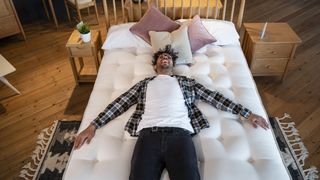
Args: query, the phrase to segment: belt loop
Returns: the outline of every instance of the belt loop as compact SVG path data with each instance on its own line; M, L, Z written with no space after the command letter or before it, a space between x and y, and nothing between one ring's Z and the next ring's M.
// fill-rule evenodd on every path
M151 132L157 132L158 131L158 127L156 126L155 126L151 128Z

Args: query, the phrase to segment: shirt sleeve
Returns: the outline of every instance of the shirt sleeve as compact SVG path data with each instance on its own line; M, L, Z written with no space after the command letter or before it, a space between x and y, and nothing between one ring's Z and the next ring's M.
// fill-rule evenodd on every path
M91 122L97 129L101 127L110 121L114 119L122 114L127 111L130 107L138 102L139 92L140 87L141 83L138 83L135 85L126 92L121 95L117 98L105 108L105 110L99 114L97 118L96 118Z
M233 113L234 114L240 115L245 118L247 119L252 113L250 110L244 107L240 104L237 104L235 103L231 100L223 96L224 95L216 91L212 91L206 88L202 85L194 81L195 82L196 94L197 98L212 105L218 109L221 110Z

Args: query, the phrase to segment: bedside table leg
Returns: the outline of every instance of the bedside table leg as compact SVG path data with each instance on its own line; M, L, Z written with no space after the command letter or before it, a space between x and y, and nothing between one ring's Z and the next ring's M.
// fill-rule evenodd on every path
M72 69L76 84L79 85L78 78L78 74L77 69L75 63L75 59L72 57L69 58Z
M289 63L294 57L294 55L298 45L296 44L295 44L292 50L289 60L288 60L286 65L282 76L281 81L283 81L284 77L287 72L288 67Z
M283 82L285 74L283 74L281 78L281 84Z
M98 72L100 63L99 61L98 50L97 51L94 47L92 50L94 52L93 55L94 60L96 68L97 73Z
M79 57L80 71L81 71L84 65L84 62L82 57Z
M0 103L0 114L2 114L6 112L6 110L4 106Z
M102 60L102 58L104 54L104 50L101 49L100 52L100 63Z
M100 66L104 52L105 51L101 48L102 46L101 34L99 30L98 43L97 52L96 52L99 59L99 66Z

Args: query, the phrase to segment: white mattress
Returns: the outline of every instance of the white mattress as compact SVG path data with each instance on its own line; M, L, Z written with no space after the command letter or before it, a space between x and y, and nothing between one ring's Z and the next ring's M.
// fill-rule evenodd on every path
M203 130L193 138L196 147L201 177L204 180L285 180L290 179L283 164L271 130L266 131L261 128L254 129L248 122L239 123L238 116L217 110L213 107L199 101L198 106L208 119L211 127ZM227 97L238 103L240 103L255 113L267 118L267 116L244 56L239 45L226 46L222 47L209 45L203 54L194 54L195 64L189 67L184 65L175 66L175 74L185 75L193 78L208 88L220 91ZM127 180L129 176L131 158L136 139L130 136L124 129L125 124L136 107L134 105L125 113L98 130L90 145L85 144L80 150L73 151L63 179L74 180L86 179L95 180L101 179L116 180ZM79 132L86 128L93 119L113 100L137 82L149 76L155 75L151 63L152 53L150 48L131 48L127 49L107 50L103 58L95 85L88 103ZM160 179L169 179L166 170Z

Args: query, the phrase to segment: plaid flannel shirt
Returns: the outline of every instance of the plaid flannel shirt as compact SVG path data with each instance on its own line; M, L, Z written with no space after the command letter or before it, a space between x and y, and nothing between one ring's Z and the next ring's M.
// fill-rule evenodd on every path
M206 88L202 85L198 83L193 79L182 76L173 75L177 79L183 94L188 111L188 115L191 120L191 124L193 128L195 133L199 133L201 129L209 127L209 123L206 118L197 107L195 104L196 100L201 100L212 105L213 106L218 109L240 115L246 118L250 117L251 111L239 104L234 103L230 99L226 98L220 93L216 91L212 91ZM99 114L98 117L91 122L97 129L101 127L110 121L123 113L129 109L132 105L137 104L136 109L128 121L125 127L125 130L128 131L131 136L138 136L137 129L138 125L142 118L142 114L144 114L147 86L148 82L154 79L157 76L152 76L154 77L147 78L139 82L132 87L126 92L121 95L106 107L104 111Z

